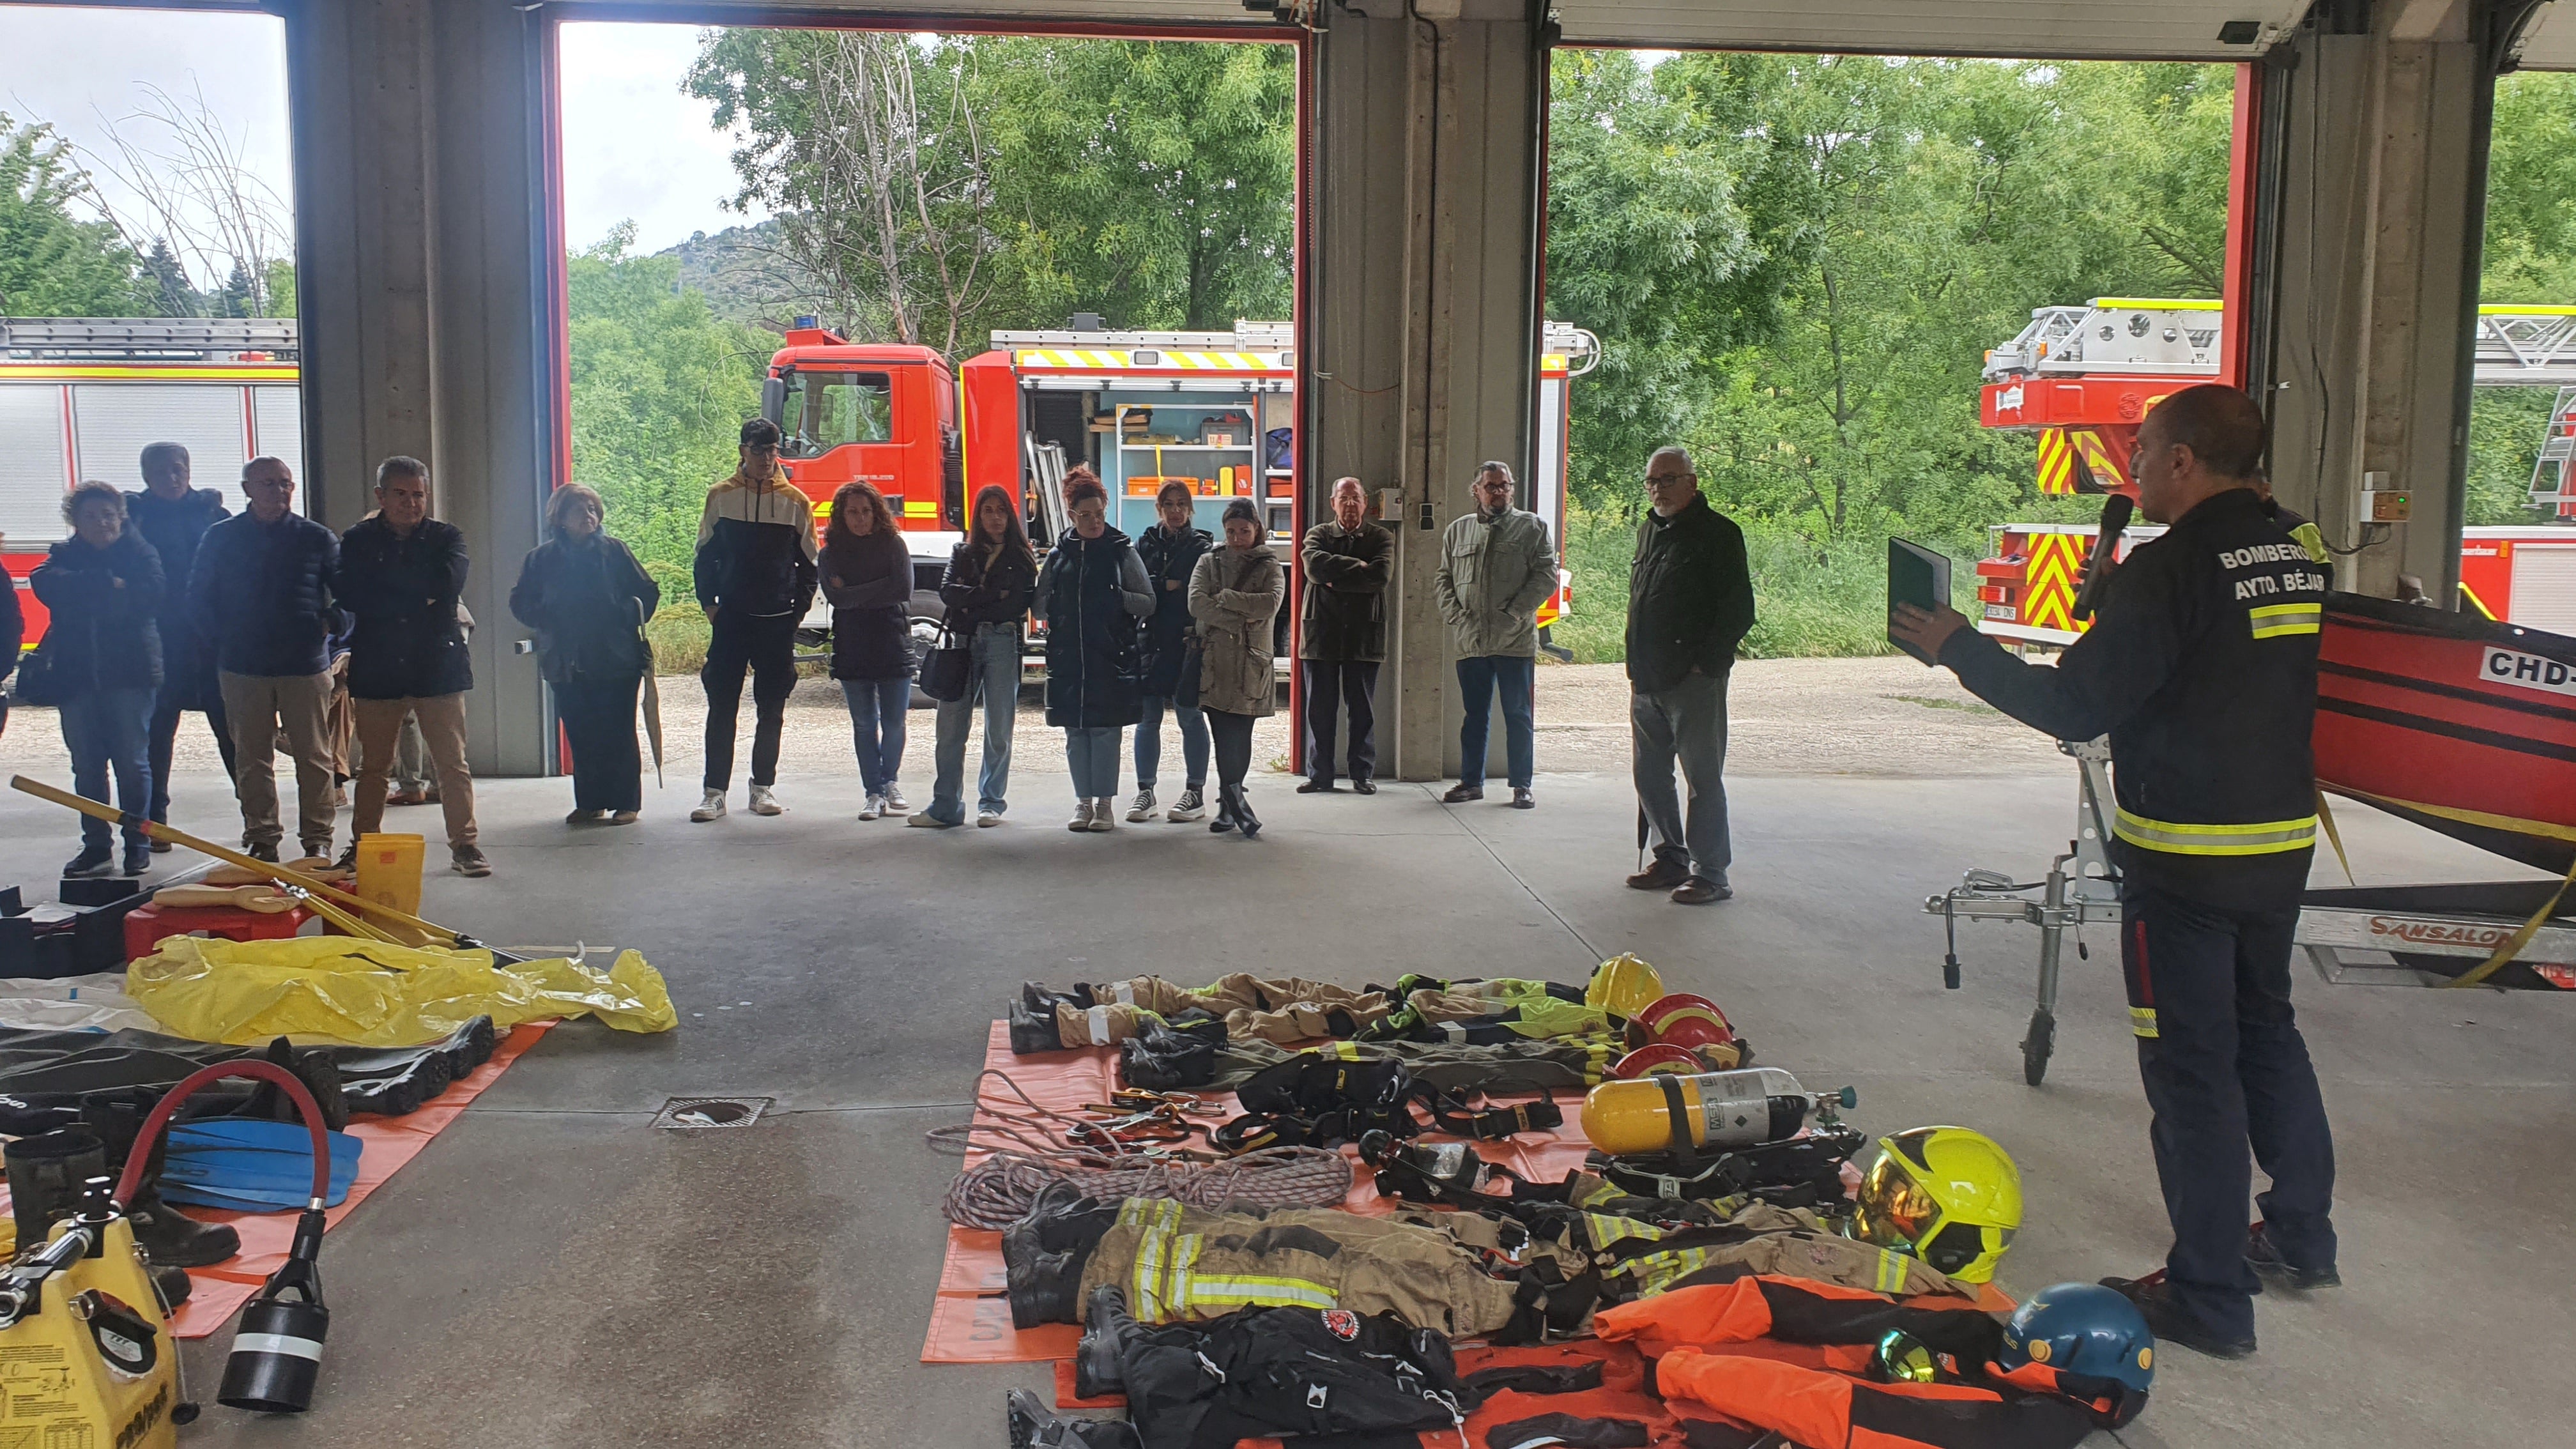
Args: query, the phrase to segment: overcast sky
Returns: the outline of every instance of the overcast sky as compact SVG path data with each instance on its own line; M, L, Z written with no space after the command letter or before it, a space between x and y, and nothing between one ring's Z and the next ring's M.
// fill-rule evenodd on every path
M255 14L72 8L0 4L0 110L13 118L50 120L78 145L108 150L107 126L145 103L147 83L181 96L200 90L254 173L283 200L291 199L283 21ZM697 31L685 25L566 24L562 32L565 203L567 236L574 247L590 246L623 218L638 223L637 251L648 252L749 219L723 209L738 185L728 157L734 141L710 128L710 107L681 93L680 82L695 51ZM98 181L113 206L133 200L109 175Z

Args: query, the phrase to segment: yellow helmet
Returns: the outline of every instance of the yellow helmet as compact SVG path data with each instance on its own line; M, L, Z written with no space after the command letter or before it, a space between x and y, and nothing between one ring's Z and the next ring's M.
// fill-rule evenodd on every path
M1603 1009L1622 1018L1634 1017L1667 993L1655 968L1635 955L1624 953L1599 964L1588 985L1584 997L1586 1005Z
M1852 1235L1883 1246L1906 1250L1952 1278L1969 1283L1987 1283L2021 1223L2023 1204L2017 1167L2005 1149L1982 1133L1952 1125L1915 1128L1880 1140L1881 1154L1861 1181Z

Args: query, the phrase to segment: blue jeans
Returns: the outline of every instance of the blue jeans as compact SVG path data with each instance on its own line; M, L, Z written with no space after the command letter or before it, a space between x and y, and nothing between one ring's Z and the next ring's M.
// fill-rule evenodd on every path
M136 821L147 814L153 785L149 759L150 723L156 695L151 688L86 691L65 699L58 709L61 730L72 761L75 792L94 801L111 804L107 786L112 771L117 791L113 803L128 815L122 827L124 845L129 851L147 848L147 841ZM83 852L109 850L112 828L103 820L83 815L81 823Z
M1156 783L1161 753L1160 725L1167 706L1176 718L1181 735L1185 765L1185 789L1200 790L1204 784L1209 764L1210 738L1205 711L1196 704L1183 705L1165 697L1146 696L1142 701L1142 711L1134 742L1134 757L1139 790L1151 790Z
M1068 763L1077 797L1083 799L1109 798L1118 792L1122 726L1070 727L1065 729Z
M966 737L980 698L984 719L982 763L979 778L979 812L1004 813L1020 674L1018 630L1014 624L980 624L970 639L972 669L968 694L959 701L939 703L936 713L934 797L926 813L954 825L964 820L962 797Z
M882 796L897 782L905 741L906 718L912 684L908 675L879 680L840 680L852 723L855 753L866 793Z
M1534 773L1534 741L1532 707L1534 684L1534 658L1525 656L1483 656L1458 659L1456 667L1465 706L1461 729L1461 763L1459 777L1461 785L1481 788L1485 779L1491 703L1497 691L1501 696L1510 787L1529 788Z

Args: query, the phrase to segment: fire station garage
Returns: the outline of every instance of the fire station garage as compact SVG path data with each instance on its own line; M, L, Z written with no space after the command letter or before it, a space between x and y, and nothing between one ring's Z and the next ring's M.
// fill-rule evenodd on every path
M2568 1442L2561 1376L2576 1309L2553 1269L2576 1234L2576 642L2463 577L2470 391L2486 367L2546 367L2529 334L2481 321L2476 292L2497 78L2576 65L2576 14L2535 0L259 0L284 23L294 163L298 507L335 532L380 507L378 462L426 460L438 518L463 532L472 688L462 695L486 877L420 870L420 844L286 865L247 844L222 772L183 766L141 885L54 864L77 825L52 718L20 681L20 720L0 741L1 1088L19 1243L0 1284L0 1445L2522 1445ZM1290 789L1302 745L1254 760L1258 832L1058 823L1056 766L1030 763L999 828L852 825L866 793L845 755L789 761L772 814L690 822L694 765L646 781L633 829L568 829L569 722L510 596L572 480L557 81L563 27L590 21L1257 40L1294 48L1295 315L1224 335L1057 328L1058 318L922 364L952 468L939 498L891 499L897 521L966 505L986 482L1034 504L1030 527L1077 574L1082 516L1054 513L1068 463L1106 480L1108 525L1153 524L1157 488L1185 474L1198 527L1251 500L1246 537L1291 537L1331 518L1335 482L1389 535L1374 795ZM2132 647L2183 566L2157 571L2233 507L2217 558L2240 581L2217 676L2197 645L2156 654L2172 685L2066 684L2012 660L1967 629L1932 670L1891 657L1866 701L1917 700L1833 719L1801 660L1741 666L1731 684L1731 900L1679 909L1664 889L1709 870L1696 838L1648 856L1623 682L1576 768L1540 762L1536 809L1506 809L1498 730L1483 801L1448 801L1466 709L1444 571L1484 463L1560 477L1589 338L1544 307L1550 55L1567 48L2238 65L2223 309L2180 371L2121 352L2151 396L2084 445L2138 527L2064 525L2070 580L2087 550L2133 549L2103 590L2096 638L2023 663ZM2181 314L2086 299L1987 405L2075 405L2097 360ZM2142 883L2313 861L2257 926ZM793 369L771 381L791 473L828 426L866 429ZM2222 380L2254 400L2260 464L2229 469L2217 403L2154 420L2169 392ZM2166 953L2188 919L2233 941L2199 980ZM2157 490L2232 479L2186 522ZM930 712L914 713L916 807L929 797ZM818 358L877 340L792 332Z

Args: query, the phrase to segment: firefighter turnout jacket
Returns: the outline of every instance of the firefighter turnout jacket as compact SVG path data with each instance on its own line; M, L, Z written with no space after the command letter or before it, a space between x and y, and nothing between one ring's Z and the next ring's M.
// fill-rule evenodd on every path
M1939 657L1974 694L2020 721L2067 741L2110 735L2115 784L2114 853L2126 879L2225 909L2265 909L2294 904L2306 881L2317 824L2311 740L2320 624L2329 580L2304 547L2283 531L2254 490L2236 487L2206 499L2156 538L2138 546L2107 581L2093 628L2065 650L2054 668L2025 664L1988 636L1963 628L1946 640Z

